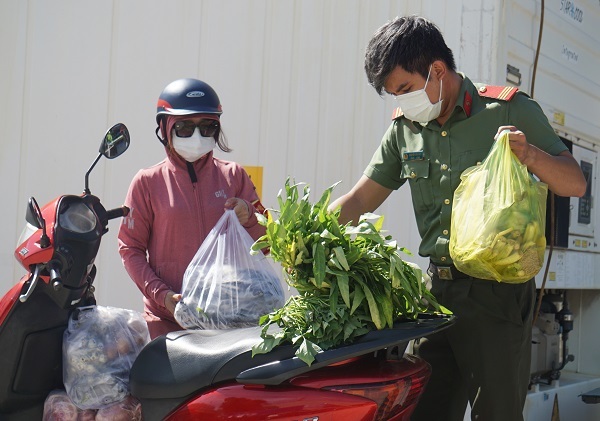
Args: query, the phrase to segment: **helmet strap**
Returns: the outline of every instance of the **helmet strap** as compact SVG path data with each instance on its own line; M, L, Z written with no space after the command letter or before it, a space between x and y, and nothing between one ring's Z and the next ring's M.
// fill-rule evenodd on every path
M158 127L155 129L155 133L159 141L165 146L167 146L167 141L160 136L159 133L159 132L161 129L162 128Z

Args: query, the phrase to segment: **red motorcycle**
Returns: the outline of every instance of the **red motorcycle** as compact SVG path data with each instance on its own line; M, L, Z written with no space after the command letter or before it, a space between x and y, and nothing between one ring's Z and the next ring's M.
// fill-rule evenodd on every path
M454 322L451 317L424 316L418 320L399 323L392 329L371 332L349 345L320 352L310 367L296 357L293 345L280 345L269 353L252 356L251 347L260 340L260 327L218 331L214 330L179 331L154 339L141 350L130 371L130 393L141 402L144 420L287 420L292 421L357 420L408 420L430 376L430 367L425 361L404 352L410 340L426 336L446 328ZM89 174L102 156L111 159L120 155L128 148L130 140L127 128L120 123L108 130L101 144L98 156L85 175L84 195L62 195L41 209L34 198L30 198L26 215L27 224L14 255L29 272L0 300L0 420L42 420L44 401L52 390L63 388L62 351L63 337L71 313L77 308L95 304L93 284L96 272L94 262L102 237L108 230L108 221L128 214L126 206L106 211L98 198L90 193L88 182Z

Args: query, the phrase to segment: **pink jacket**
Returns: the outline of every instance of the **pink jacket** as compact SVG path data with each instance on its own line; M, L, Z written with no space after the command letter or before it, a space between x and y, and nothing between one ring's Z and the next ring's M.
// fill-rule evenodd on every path
M119 250L125 268L143 294L147 321L157 321L151 315L177 323L164 305L164 300L168 291L180 292L184 273L189 263L210 231L224 212L224 204L227 198L236 197L246 200L253 210L252 203L258 200L254 185L245 171L239 164L215 158L212 152L192 164L197 182L193 182L184 160L171 154L163 161L149 168L140 170L132 180L125 203L131 210L129 214L123 221L118 234ZM259 224L254 214L244 226L255 240L265 233L265 228Z

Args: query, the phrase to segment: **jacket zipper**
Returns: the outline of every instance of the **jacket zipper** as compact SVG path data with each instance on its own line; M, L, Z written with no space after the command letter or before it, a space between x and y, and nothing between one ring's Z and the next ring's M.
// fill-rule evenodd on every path
M194 168L192 163L186 161L187 170L191 180L192 184L193 191L196 203L196 209L197 217L195 218L197 222L197 231L201 238L205 237L205 225L202 211L201 210L200 192L197 186L197 176Z

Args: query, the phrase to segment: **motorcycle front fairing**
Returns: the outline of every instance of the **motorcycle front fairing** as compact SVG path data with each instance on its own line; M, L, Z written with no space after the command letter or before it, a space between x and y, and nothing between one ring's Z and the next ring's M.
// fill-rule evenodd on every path
M106 224L106 212L95 195L75 196L62 196L44 208L42 214L49 222L49 246L40 248L41 230L29 230L30 236L18 246L15 254L30 271L0 300L0 419L15 420L41 419L44 400L51 390L64 387L62 376L62 350L63 334L67 327L70 313L76 306L93 304L92 285L95 275L94 259L97 253Z
M64 195L46 205L42 211L43 219L48 222L48 246L41 247L42 229L35 231L29 227L24 230L29 236L20 240L20 244L15 251L15 258L32 274L37 274L33 287L39 281L52 284L54 291L50 295L60 308L73 308L86 293L88 286L88 276L93 270L93 264L99 248L102 236L106 231L106 211L96 196L90 195L79 196Z

